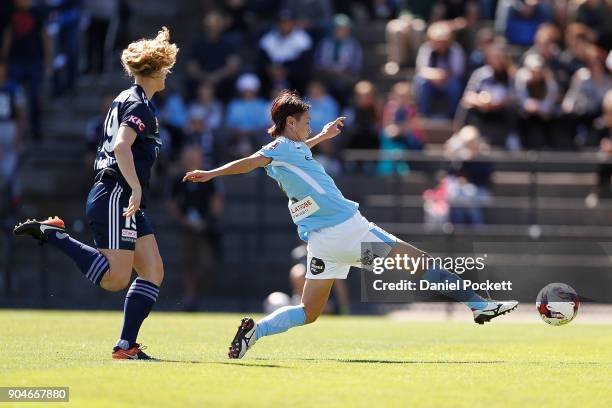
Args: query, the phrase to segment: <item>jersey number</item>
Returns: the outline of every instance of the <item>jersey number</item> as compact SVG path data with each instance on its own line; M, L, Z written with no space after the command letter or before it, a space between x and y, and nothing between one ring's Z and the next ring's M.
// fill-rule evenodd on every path
M113 151L115 146L117 136L119 127L118 118L118 104L114 103L109 111L105 120L104 129L104 140L103 149L109 153Z

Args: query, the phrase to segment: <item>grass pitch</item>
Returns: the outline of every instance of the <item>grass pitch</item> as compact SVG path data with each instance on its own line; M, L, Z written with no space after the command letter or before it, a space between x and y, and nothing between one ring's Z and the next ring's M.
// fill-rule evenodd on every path
M532 407L612 407L612 329L610 325L573 323L564 327L550 327L543 324L493 323L483 326L465 323L445 323L403 322L380 317L323 317L313 325L294 329L284 334L263 339L241 360L227 360L226 351L241 316L226 314L182 314L153 312L144 325L139 340L149 346L147 352L166 361L158 362L112 361L110 352L121 326L123 316L116 312L19 311L0 310L0 386L70 386L70 403L53 404L57 406L110 407L119 406L184 406L217 407L230 406L341 407Z

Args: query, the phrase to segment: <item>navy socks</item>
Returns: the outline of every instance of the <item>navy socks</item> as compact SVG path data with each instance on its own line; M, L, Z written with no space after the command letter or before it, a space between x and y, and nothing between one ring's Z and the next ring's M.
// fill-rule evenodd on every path
M56 232L46 235L47 241L59 249L73 260L87 279L96 285L98 285L109 268L109 264L106 258L96 249L82 243L72 238L67 233Z
M125 349L133 347L136 341L139 330L143 322L148 315L156 301L159 293L159 287L152 283L141 278L136 278L130 287L126 296L124 308L124 321L120 339L117 345Z

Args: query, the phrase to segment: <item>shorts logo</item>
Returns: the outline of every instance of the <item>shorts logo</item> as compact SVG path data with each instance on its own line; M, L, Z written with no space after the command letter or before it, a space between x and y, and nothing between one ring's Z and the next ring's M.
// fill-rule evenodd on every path
M319 258L314 257L311 259L310 266L310 271L313 275L317 275L325 271L325 264L323 260Z
M122 233L121 234L122 238L126 238L135 239L137 238L137 231L125 229L122 229Z
M138 126L139 131L142 132L144 131L146 126L140 118L134 115L131 115L127 117L126 122L130 122Z

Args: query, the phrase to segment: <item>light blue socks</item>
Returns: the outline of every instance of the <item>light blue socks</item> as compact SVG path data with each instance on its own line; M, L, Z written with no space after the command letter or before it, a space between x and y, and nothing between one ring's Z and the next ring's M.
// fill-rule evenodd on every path
M488 302L474 291L471 289L463 289L462 279L458 275L449 272L443 269L431 268L422 275L422 279L424 279L431 283L437 283L442 282L455 283L459 289L438 291L441 293L459 302L463 303L472 309L481 309L485 307Z
M257 324L255 335L256 340L262 337L282 333L293 327L302 325L305 323L306 317L302 304L297 306L286 306L278 309L264 318L259 322Z

